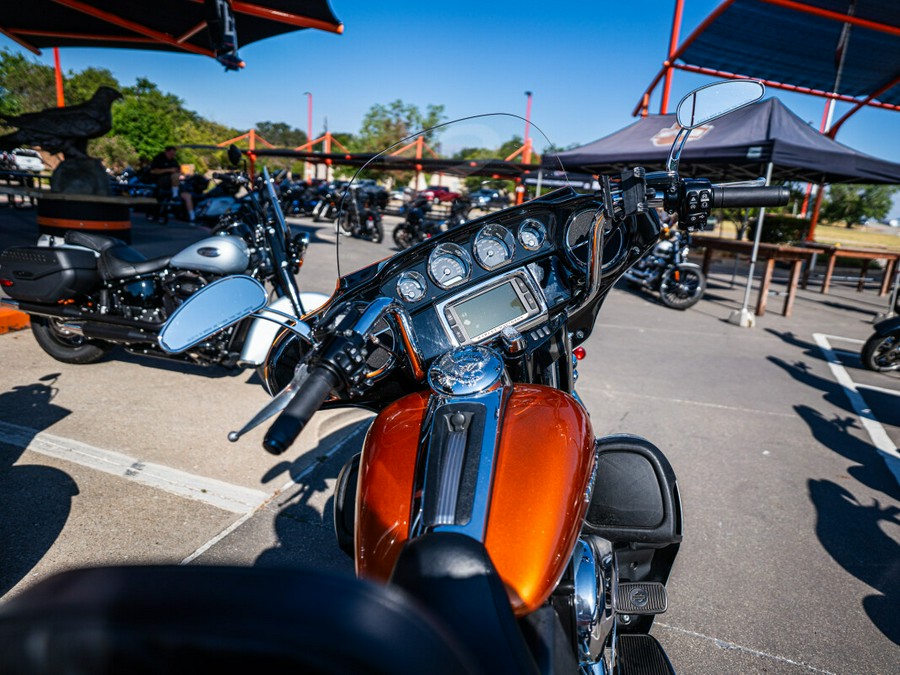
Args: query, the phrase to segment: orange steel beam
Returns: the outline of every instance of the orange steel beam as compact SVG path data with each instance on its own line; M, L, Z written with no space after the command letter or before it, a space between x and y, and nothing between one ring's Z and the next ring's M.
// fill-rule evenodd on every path
M210 50L195 46L189 43L180 43L173 36L152 29L132 21L89 5L79 0L51 0L55 3L133 32L153 39L159 42L171 45L190 52L206 56L215 57L214 53Z
M632 116L645 115L649 101L649 97L660 81L673 67L689 71L726 77L713 69L702 69L690 70L682 65L674 63L708 26L737 0L726 0L718 7L693 31L689 37L664 63L662 68L645 92L640 103L632 112ZM766 3L801 12L890 34L900 36L900 27L875 22L841 13L810 6L795 0L760 0ZM802 87L762 80L767 86L832 98L843 101L858 103L859 99ZM895 109L900 109L896 106L871 102L872 95L865 105Z
M191 29L183 34L177 38L177 42L182 43L188 40L208 26L207 22L204 20L199 23Z
M670 66L674 66L674 61L696 40L703 31L729 7L737 0L725 0L721 5L714 10L690 35L685 41L663 64L663 68L661 69L645 92L648 96L649 102L649 96L663 77ZM640 111L640 104L632 111L632 116L636 116Z
M22 35L58 38L106 41L113 39L120 42L124 42L144 44L154 44L159 41L151 38L136 36L111 36L107 34L94 34L72 33L57 31L46 31L26 29L16 31Z
M678 47L678 42L683 13L683 4L684 0L676 0L675 14L674 15L667 61L671 64L675 60L674 57ZM662 98L660 108L660 114L666 114L668 106L672 79L672 68L670 64L666 69Z
M868 96L868 97L860 101L839 119L828 131L827 135L832 138L836 137L837 132L847 119L860 110L864 106L870 106L881 107L881 104L872 103L873 99L897 85L900 84L900 75L894 79ZM895 109L900 108L895 106Z
M885 32L895 36L900 36L900 27L890 25L859 18L854 16L807 5L804 3L793 0L760 0L763 2L777 6L840 22L862 27L881 32Z
M29 51L37 55L41 55L41 50L35 46L22 39L16 33L20 31L13 31L0 26L0 33Z
M859 99L849 96L800 86L782 83L775 81L756 78L768 87L812 95L852 103L859 103ZM673 67L683 71L710 75L730 79L746 79L748 76L685 64L675 64ZM900 105L878 102L873 100L865 104L871 107L900 111Z
M303 28L314 28L339 34L343 33L344 27L342 23L334 24L304 16L273 9L238 0L231 2L232 11ZM205 0L191 0L196 3L201 3Z
M65 103L63 81L59 52L58 48L53 47L55 80L56 89L57 107L64 107Z

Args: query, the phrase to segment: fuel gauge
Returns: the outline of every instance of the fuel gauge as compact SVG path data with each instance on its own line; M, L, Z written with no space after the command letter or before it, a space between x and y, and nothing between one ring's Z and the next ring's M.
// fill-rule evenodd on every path
M402 273L398 279L396 288L398 296L403 300L410 303L414 303L420 301L425 296L427 288L425 279L423 275L414 271L408 271Z

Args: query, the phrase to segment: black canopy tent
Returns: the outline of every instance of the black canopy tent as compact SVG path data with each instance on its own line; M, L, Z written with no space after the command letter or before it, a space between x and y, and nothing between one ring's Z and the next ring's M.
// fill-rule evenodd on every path
M680 171L685 175L702 175L721 180L742 180L765 175L770 162L773 180L780 181L875 183L900 184L900 164L861 153L821 134L788 109L776 98L768 98L692 131L681 157ZM621 130L591 143L554 155L567 171L581 171L595 174L614 172L637 165L653 170L663 168L678 127L674 114L645 116Z
M0 32L30 51L40 54L40 47L102 47L172 51L214 56L229 68L242 67L236 52L238 46L299 29L312 28L338 33L343 32L343 25L334 15L327 0L148 0L123 2L119 0L30 0L26 2L4 2L0 14Z

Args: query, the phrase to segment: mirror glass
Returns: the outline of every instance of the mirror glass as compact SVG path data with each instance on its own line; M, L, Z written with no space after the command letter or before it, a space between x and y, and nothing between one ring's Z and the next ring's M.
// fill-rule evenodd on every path
M235 145L233 144L229 146L227 153L228 159L232 166L237 166L241 162L242 156L242 151Z
M160 346L165 352L174 353L183 351L202 342L211 336L257 311L267 304L267 294L263 286L253 278L245 276L230 276L212 283L197 292L180 305L164 325L158 340Z
M687 95L679 102L676 115L678 123L685 129L692 129L745 106L758 100L763 96L765 89L761 83L755 80L734 80L710 84L693 91Z

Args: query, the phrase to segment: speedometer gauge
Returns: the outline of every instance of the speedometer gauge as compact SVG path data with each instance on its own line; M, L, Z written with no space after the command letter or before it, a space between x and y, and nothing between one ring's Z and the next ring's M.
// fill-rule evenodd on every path
M465 250L455 244L448 243L437 246L429 257L428 266L428 272L432 279L439 287L446 289L466 281L471 273L471 260Z
M518 239L524 248L530 251L535 251L541 248L547 236L546 228L542 222L533 218L528 218L523 221L519 227L518 235Z
M494 224L483 227L475 239L473 247L475 257L479 264L487 270L491 270L501 266L511 261L515 250L515 240L510 232L504 226Z
M425 295L427 287L425 277L421 274L414 271L408 271L401 274L397 282L396 289L399 297L406 302L414 303L420 301Z

